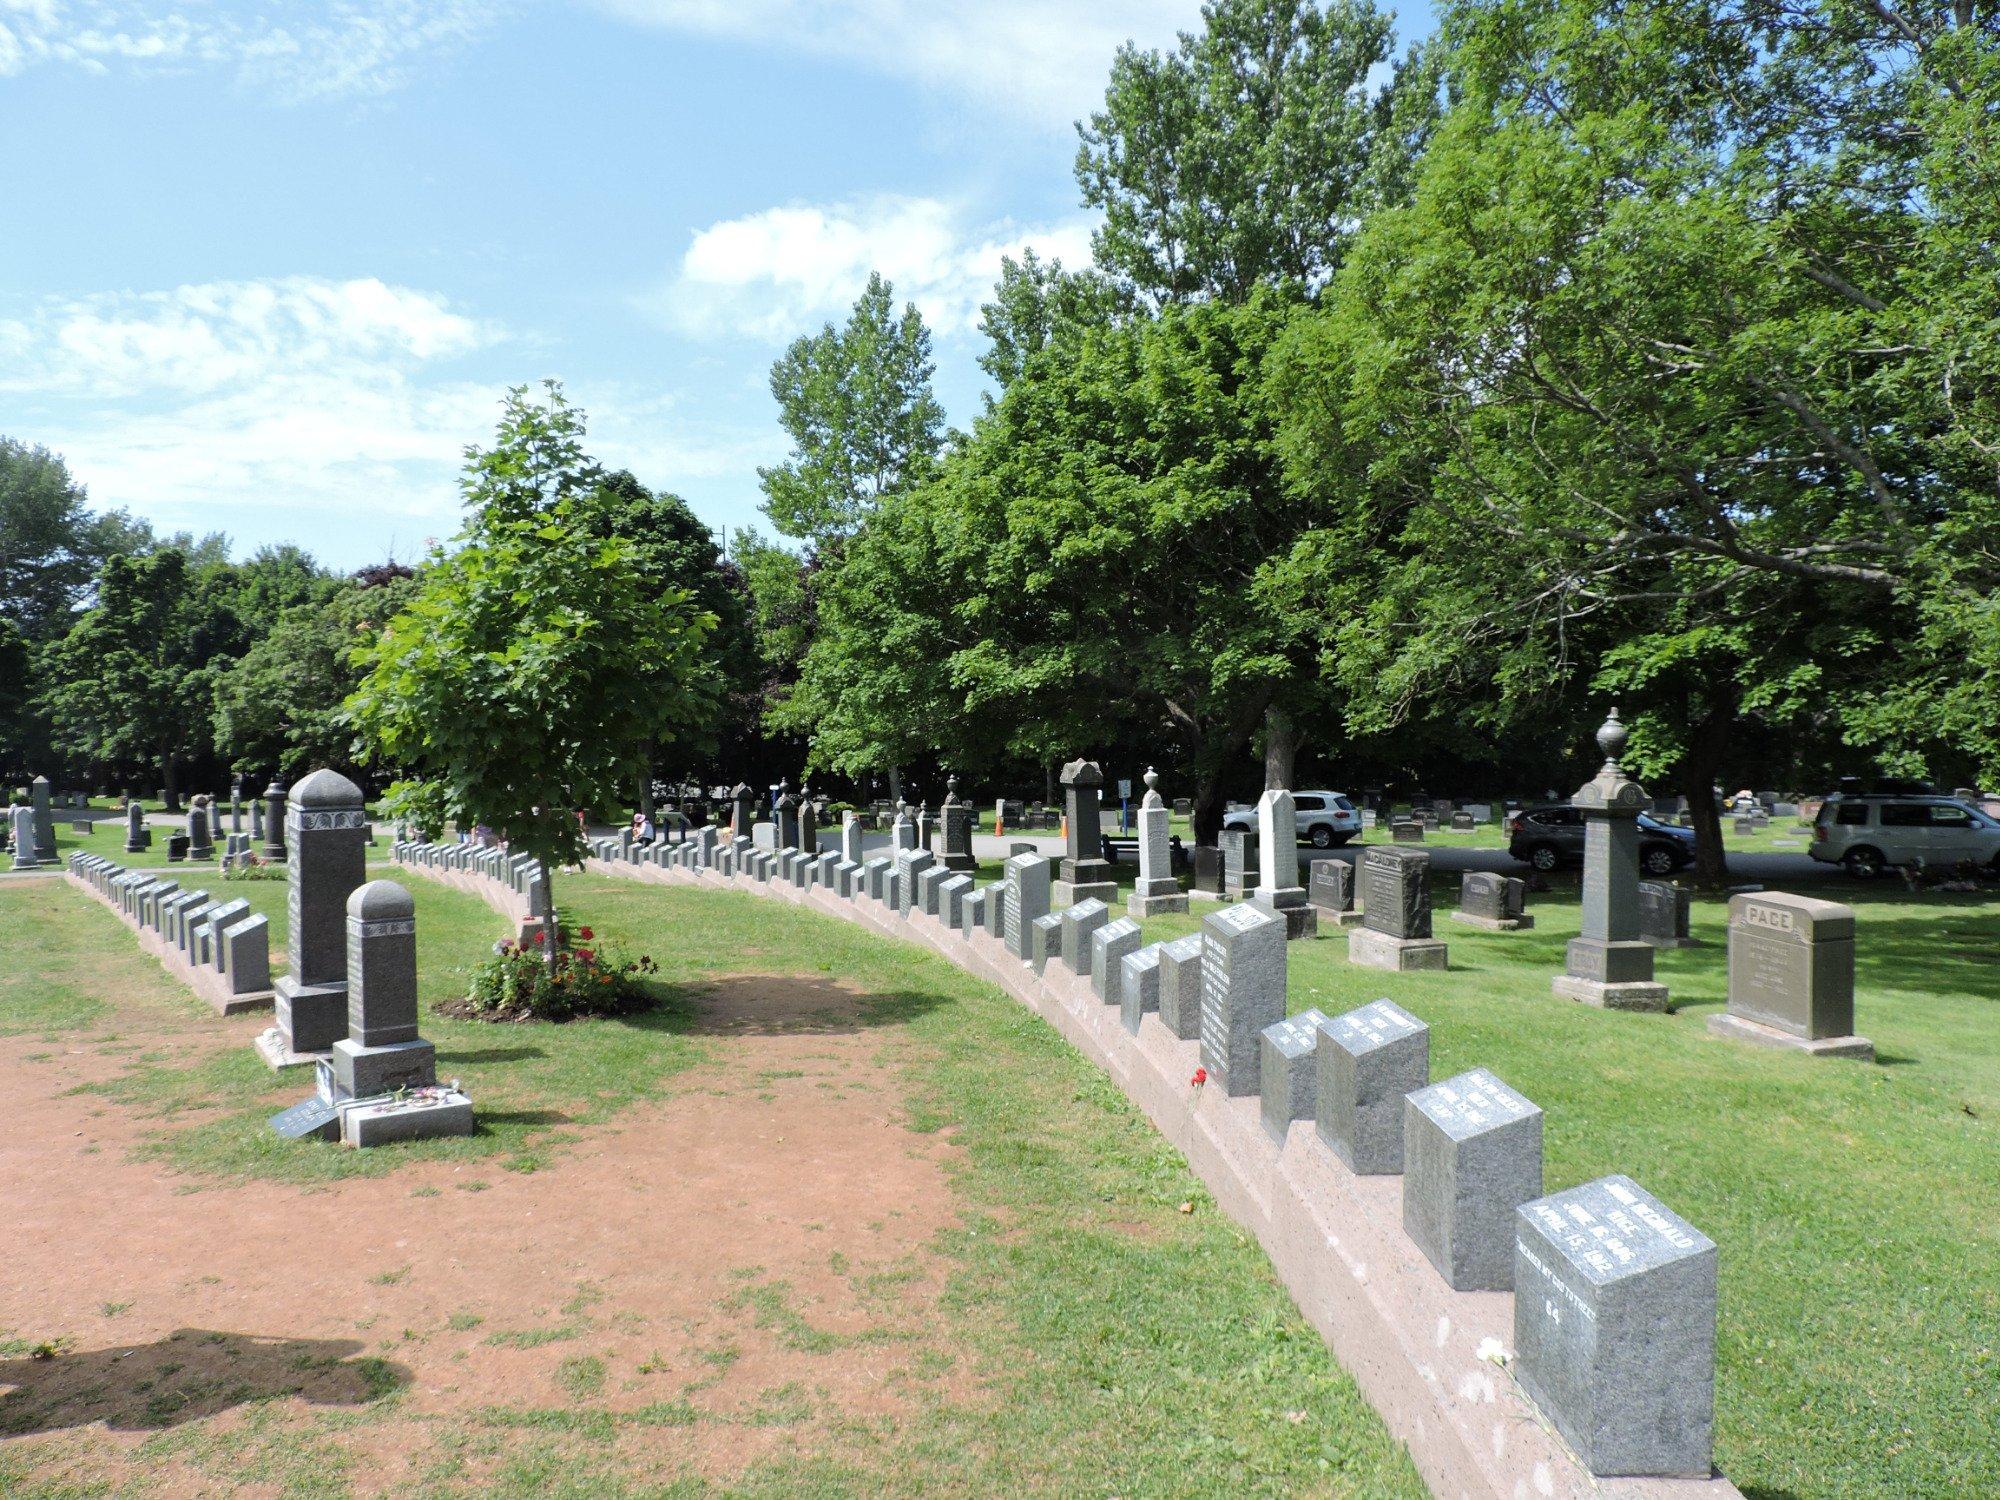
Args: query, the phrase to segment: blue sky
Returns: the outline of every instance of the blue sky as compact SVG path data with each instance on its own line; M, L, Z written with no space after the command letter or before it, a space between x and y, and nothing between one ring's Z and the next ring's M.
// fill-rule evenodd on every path
M226 531L241 550L294 540L340 568L414 554L457 528L456 472L464 444L486 440L504 386L556 375L590 414L597 455L683 495L719 530L758 522L756 467L784 456L765 375L788 339L844 312L874 267L921 307L935 332L939 390L955 422L969 422L979 398L977 311L1003 255L1030 244L1074 263L1086 258L1090 226L1071 177L1075 119L1095 105L1117 44L1164 46L1198 18L1198 0L370 0L240 6L214 0L0 0L0 432L61 451L98 506L124 506L166 530Z

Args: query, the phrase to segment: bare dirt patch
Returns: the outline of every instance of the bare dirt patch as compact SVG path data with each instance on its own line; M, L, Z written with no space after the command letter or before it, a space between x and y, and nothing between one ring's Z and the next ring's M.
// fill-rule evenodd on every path
M826 982L750 976L721 981L700 1002L714 1060L685 1076L671 1102L632 1110L525 1175L498 1166L416 1162L389 1175L306 1190L261 1181L186 1191L187 1181L130 1153L154 1123L72 1088L113 1062L88 1045L51 1051L27 1037L0 1038L0 1094L10 1105L0 1142L0 1198L11 1232L0 1314L0 1456L102 1485L132 1477L144 1441L147 1474L184 1478L188 1492L267 1487L240 1464L247 1429L274 1424L322 1432L363 1493L456 1478L474 1486L507 1456L515 1433L539 1440L586 1415L616 1444L622 1473L731 1475L781 1445L836 1444L932 1399L964 1396L970 1378L934 1331L940 1269L928 1246L957 1216L944 1166L949 1140L911 1130L881 1054L900 1045L896 1028L861 1025L857 996ZM241 1046L238 1028L190 1015L186 1043Z

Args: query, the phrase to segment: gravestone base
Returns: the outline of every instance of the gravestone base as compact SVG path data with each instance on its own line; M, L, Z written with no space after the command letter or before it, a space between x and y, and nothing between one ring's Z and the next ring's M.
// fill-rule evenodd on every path
M1095 899L1109 906L1117 902L1118 888L1115 882L1068 882L1057 880L1052 883L1051 906L1058 911Z
M432 1096L351 1106L341 1110L341 1136L346 1146L361 1149L399 1141L473 1134L474 1124L471 1102L465 1093L448 1089Z
M1308 902L1306 891L1301 887L1287 887L1272 892L1258 887L1250 897L1250 904L1285 920L1287 941L1294 941L1318 936L1319 909Z
M1348 958L1351 963L1393 972L1421 970L1444 970L1448 968L1448 951L1446 942L1433 939L1405 939L1382 933L1366 927L1357 927L1348 934Z
M1856 1035L1807 1039L1765 1024L1726 1014L1710 1016L1707 1023L1710 1033L1761 1046L1800 1051L1812 1056L1873 1060L1875 1053L1872 1040Z
M1141 895L1135 890L1126 903L1127 914L1136 919L1143 920L1151 916L1169 913L1186 913L1189 909L1189 898L1184 892L1168 895L1147 896Z
M1664 1012L1667 1008L1669 991L1667 985L1646 981L1604 982L1566 974L1553 977L1552 992L1557 996L1604 1009L1653 1012Z
M332 1054L330 1050L303 1052L292 1050L278 1026L269 1027L255 1039L254 1046L259 1056L275 1072L297 1067L311 1065L323 1060L331 1060Z
M1490 917L1454 909L1449 915L1452 920L1484 930L1499 932L1527 930L1534 928L1535 922L1534 916L1526 915L1516 918Z
M1657 949L1671 949L1692 948L1705 946L1703 940L1692 937L1643 936L1640 940Z
M290 1050L300 1055L316 1055L328 1053L335 1042L347 1035L348 991L346 984L311 986L301 986L287 975L275 985L274 1008L277 1028Z
M332 1044L332 1066L337 1098L366 1098L403 1089L432 1086L436 1083L435 1048L430 1042L419 1040L365 1047L346 1037Z
M960 873L971 873L976 871L978 863L977 859L969 853L948 853L943 856L941 862L946 869Z

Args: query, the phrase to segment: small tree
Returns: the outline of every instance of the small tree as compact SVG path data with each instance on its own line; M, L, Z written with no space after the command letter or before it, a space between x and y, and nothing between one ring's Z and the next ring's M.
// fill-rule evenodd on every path
M580 862L585 846L577 812L615 800L636 782L655 746L676 739L696 710L701 651L716 617L697 608L687 591L646 582L629 544L613 536L597 508L599 471L583 450L585 417L548 381L539 403L522 386L509 391L494 447L470 450L462 486L471 514L455 550L436 556L408 606L356 654L368 674L347 705L358 730L380 761L406 769L389 793L392 806L428 825L483 823L503 830L512 848L537 856L548 870ZM543 918L551 967L556 953L552 887L545 883Z

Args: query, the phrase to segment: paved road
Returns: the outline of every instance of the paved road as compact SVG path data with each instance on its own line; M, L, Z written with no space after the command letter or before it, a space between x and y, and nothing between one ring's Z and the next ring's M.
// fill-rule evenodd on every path
M1849 879L1838 867L1820 864L1802 853L1742 853L1729 856L1730 875L1740 883L1759 883L1786 889L1821 884L1847 885ZM1438 844L1415 845L1431 855L1433 870L1450 873L1483 871L1524 876L1529 868L1502 850ZM1061 855L1064 843L1059 836L1043 834L1001 838L977 833L974 838L974 854L983 859L1003 859L1014 843L1032 843L1052 857ZM1299 852L1302 871L1313 860L1335 858L1355 862L1369 841L1362 841L1338 850L1321 851L1302 846ZM886 834L879 841L887 844Z

